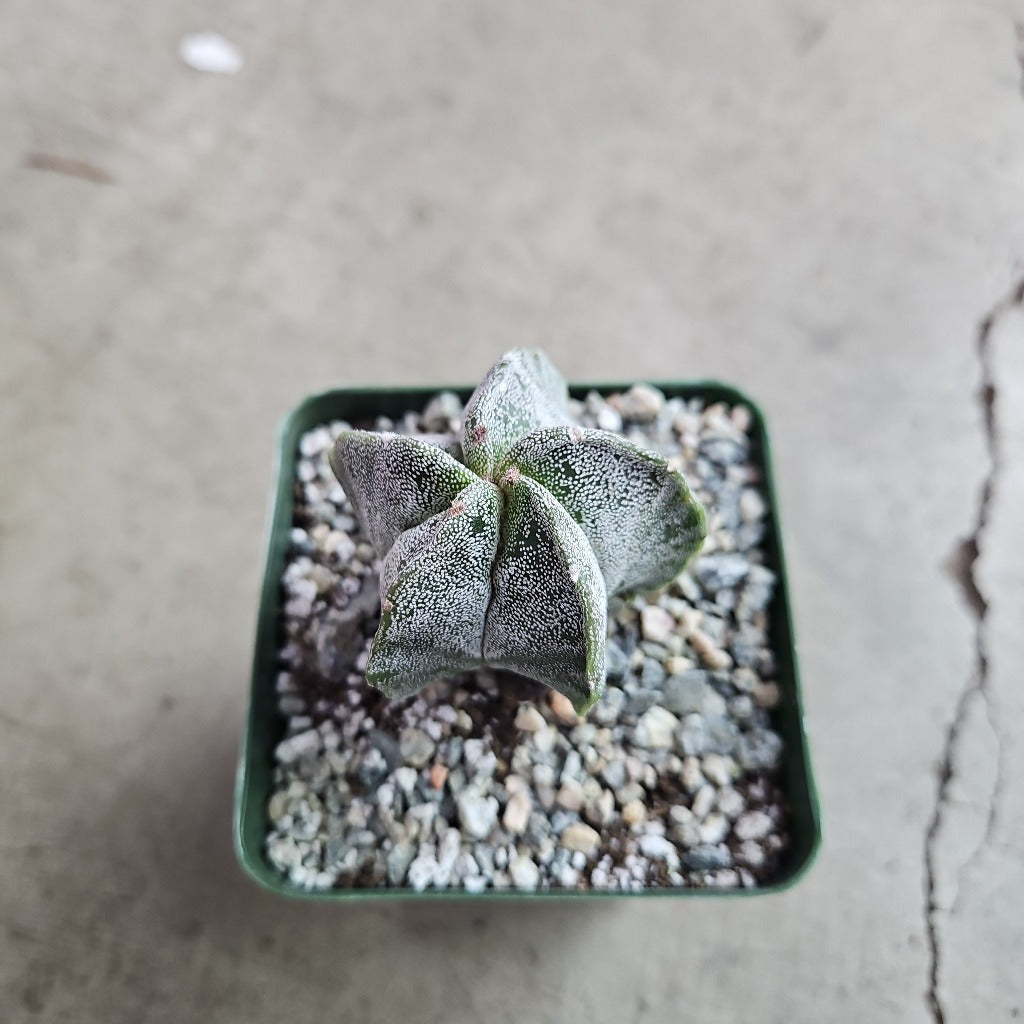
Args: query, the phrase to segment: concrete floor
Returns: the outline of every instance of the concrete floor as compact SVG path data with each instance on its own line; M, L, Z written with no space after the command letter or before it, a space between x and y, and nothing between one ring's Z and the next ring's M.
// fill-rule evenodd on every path
M9 0L0 37L0 494L0 1017L7 1022L465 1021L998 1022L1024 1016L1024 687L1024 565L1020 545L1024 479L1024 106L1014 4L774 2L509 5L226 1L220 4ZM825 818L825 847L809 878L787 894L748 901L622 901L594 906L302 906L259 892L236 868L230 841L231 782L243 717L275 427L303 394L337 384L475 381L501 350L540 343L573 379L722 377L750 391L766 408L774 435L813 750ZM215 27L241 47L247 64L234 78L192 72L175 55L182 34Z

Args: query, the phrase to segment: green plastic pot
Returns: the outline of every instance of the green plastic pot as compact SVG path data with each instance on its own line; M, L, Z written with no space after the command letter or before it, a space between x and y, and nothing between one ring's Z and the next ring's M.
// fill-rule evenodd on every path
M304 890L289 883L267 860L263 847L269 828L267 808L271 790L274 749L284 734L284 722L276 709L275 685L282 616L281 583L293 518L293 487L299 440L306 431L334 420L354 422L382 416L398 418L408 409L421 409L440 389L338 389L307 398L285 420L280 431L276 481L271 497L266 558L258 617L249 707L237 776L234 812L234 834L236 853L244 870L262 887L282 895L320 900L392 898L563 899L660 896L694 897L755 895L781 891L793 885L808 869L821 842L820 820L803 717L796 652L781 535L764 418L758 407L739 391L713 381L656 384L667 396L746 405L753 413L752 456L761 468L770 508L765 543L767 564L777 575L777 589L771 608L770 638L777 662L782 699L773 713L773 725L785 741L785 757L778 780L790 811L790 844L774 881L754 889L657 888L640 892L555 890L527 893L511 890L490 890L475 896L456 890L414 892L411 888ZM628 389L629 384L573 385L571 395L580 399L591 389L607 394ZM452 388L465 402L472 390Z

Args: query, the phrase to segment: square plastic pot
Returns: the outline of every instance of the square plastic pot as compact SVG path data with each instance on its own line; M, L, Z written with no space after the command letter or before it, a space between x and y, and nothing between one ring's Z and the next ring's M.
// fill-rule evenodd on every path
M552 890L532 893L493 889L477 896L456 890L414 892L410 887L341 889L311 892L292 885L267 859L264 846L269 827L267 808L271 792L274 749L284 734L284 721L276 709L275 685L282 630L281 577L284 569L293 519L293 488L299 440L306 431L334 420L365 421L381 415L398 418L408 409L421 409L442 388L381 390L342 388L307 398L285 420L280 431L276 478L270 504L266 557L258 615L249 707L237 776L234 811L235 848L242 867L260 885L279 894L317 900L400 898L517 899L571 899L669 897L746 897L775 892L791 887L810 867L821 841L820 819L803 716L797 658L779 518L764 417L755 404L739 391L715 381L656 383L666 396L746 405L753 414L751 455L762 471L769 511L764 545L767 565L777 576L777 589L770 608L770 641L777 663L781 700L773 714L773 725L785 742L785 757L777 780L789 807L790 843L773 882L751 889L678 887L649 889L638 893ZM591 389L607 394L628 389L629 383L571 386L572 395L580 399ZM471 389L450 388L466 401Z

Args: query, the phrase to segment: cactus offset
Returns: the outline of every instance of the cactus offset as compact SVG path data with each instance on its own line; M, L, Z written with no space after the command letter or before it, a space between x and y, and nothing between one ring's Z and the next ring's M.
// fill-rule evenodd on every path
M668 583L702 545L706 529L704 512L682 477L661 458L611 433L572 426L566 409L566 383L542 352L508 352L491 370L466 406L461 440L465 464L426 442L398 435L349 430L337 438L330 461L382 563L381 619L365 673L369 682L393 698L416 692L434 678L490 665L534 678L564 693L583 714L603 693L607 600L611 594Z

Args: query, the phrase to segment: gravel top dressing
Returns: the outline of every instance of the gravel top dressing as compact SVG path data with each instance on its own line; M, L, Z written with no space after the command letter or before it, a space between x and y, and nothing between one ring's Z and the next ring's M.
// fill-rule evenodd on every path
M787 812L775 777L786 751L770 720L780 696L768 633L768 611L776 582L761 549L768 511L758 468L750 457L750 413L745 407L666 398L654 388L640 384L624 393L569 403L578 425L613 431L668 458L684 475L708 512L709 535L701 553L670 585L652 593L613 599L609 607L606 692L585 719L578 718L567 698L531 680L485 670L435 682L413 697L391 702L366 684L363 672L379 618L378 567L326 458L335 436L351 424L328 423L302 436L295 483L295 517L284 577L284 639L277 682L278 708L288 728L276 751L266 856L290 883L302 889L368 888L634 891L678 887L754 888L773 881L788 843ZM421 411L357 426L418 436L456 453L462 405L453 393L443 392Z

